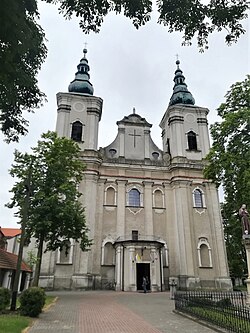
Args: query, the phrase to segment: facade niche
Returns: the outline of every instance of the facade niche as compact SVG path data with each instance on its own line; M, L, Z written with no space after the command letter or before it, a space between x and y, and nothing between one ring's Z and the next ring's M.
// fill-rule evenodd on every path
M115 189L111 186L107 188L105 192L105 204L108 205L116 205L116 193Z
M72 264L73 250L73 244L72 246L71 241L67 240L69 241L66 241L64 246L63 246L61 250L59 248L58 250L58 254L57 263L60 264Z
M114 251L113 244L111 242L107 242L104 246L103 248L104 254L103 259L103 263L101 264L109 266L110 265L114 265Z
M206 238L202 238L199 240L198 247L198 253L199 267L207 268L211 268L212 266L212 261L211 248Z
M162 191L160 189L156 189L153 193L153 207L158 208L164 208L164 197Z

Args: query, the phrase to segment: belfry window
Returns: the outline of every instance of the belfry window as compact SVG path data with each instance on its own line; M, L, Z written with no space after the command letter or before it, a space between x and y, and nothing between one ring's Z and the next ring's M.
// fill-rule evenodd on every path
M128 202L129 206L138 207L140 207L140 192L136 189L131 189L128 194L129 194L128 197Z
M197 140L196 133L195 133L192 131L191 131L187 133L188 147L189 150L197 150Z
M75 141L80 142L82 141L82 137L83 127L82 123L79 121L77 121L73 123L72 126L71 139Z

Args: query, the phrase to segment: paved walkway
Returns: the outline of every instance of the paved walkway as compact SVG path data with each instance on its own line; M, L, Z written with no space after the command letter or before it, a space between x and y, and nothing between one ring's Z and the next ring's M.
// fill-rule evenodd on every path
M31 333L90 333L182 333L214 333L215 331L172 312L174 308L174 303L169 297L169 293L150 293L146 294L140 293L130 293L107 291L85 291L83 292L61 292L47 293L58 297L57 302L48 310L40 315L28 332Z

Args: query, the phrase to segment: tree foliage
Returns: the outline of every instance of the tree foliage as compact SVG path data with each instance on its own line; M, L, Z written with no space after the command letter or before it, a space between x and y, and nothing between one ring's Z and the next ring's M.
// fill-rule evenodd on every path
M32 148L32 154L15 152L15 159L9 174L18 179L11 190L13 194L11 201L7 206L11 208L15 207L19 208L16 214L22 221L24 215L25 199L28 188L30 195L28 213L28 220L26 223L25 233L27 238L36 237L40 253L37 254L41 263L42 249L45 241L45 251L59 249L61 250L68 245L69 240L72 239L79 243L82 250L86 250L91 244L87 234L88 230L85 221L84 209L79 200L81 195L78 190L78 186L83 177L84 167L83 163L79 159L80 150L77 144L71 140L66 138L59 138L55 132L49 132L42 135L42 140L38 141L37 147ZM31 170L31 175L29 184L27 180Z
M47 50L44 43L45 37L43 30L37 22L39 15L37 8L37 2L34 0L1 0L0 21L1 23L0 36L0 123L1 129L8 141L18 141L19 135L24 135L27 131L28 121L24 119L23 114L26 111L31 112L41 104L45 96L39 89L36 76L41 67L41 65L46 58Z
M1 129L5 136L7 141L18 141L19 136L27 133L28 122L23 116L24 111L31 111L40 106L45 96L39 89L36 76L46 56L45 36L41 27L38 23L39 15L37 8L37 0L1 0L0 20L1 24L0 35L0 119ZM183 33L184 45L189 45L196 36L199 49L203 50L208 47L208 37L212 32L225 30L226 34L225 39L227 44L235 43L245 31L241 21L248 16L246 14L249 4L248 0L210 0L205 3L201 0L156 0L156 4L159 15L158 23L167 26L169 32L178 31ZM152 13L152 0L46 0L42 0L48 3L58 4L59 12L63 14L65 18L69 19L76 15L80 20L80 26L84 33L99 32L105 16L112 12L123 15L132 20L133 24L137 29L149 21Z
M190 44L195 35L200 49L206 48L208 44L208 37L211 32L224 30L226 31L225 41L229 44L238 40L239 36L245 32L241 22L247 16L246 12L250 3L246 0L214 0L206 1L207 5L201 0L156 0L157 10L159 14L158 23L168 26L169 32L178 31L183 32L184 44ZM71 18L74 14L82 19L80 21L80 26L85 33L93 32L99 32L105 16L110 12L120 13L132 20L133 25L138 29L141 26L146 24L151 18L153 1L149 0L87 0L83 1L79 0L74 1L66 0L43 0L47 2L56 3L60 4L59 11L67 18Z
M242 245L242 228L238 212L240 207L244 204L250 205L250 110L250 76L248 75L244 81L235 83L227 93L225 102L221 104L218 110L218 115L222 118L222 122L217 122L211 126L211 132L213 143L211 150L207 157L208 165L205 169L205 176L215 182L217 186L222 185L224 191L225 201L223 205L223 215L225 223L225 231L227 247L229 259L229 267L231 264L231 270L237 275L237 270L242 271L238 264L242 266L242 255L244 259L244 249Z

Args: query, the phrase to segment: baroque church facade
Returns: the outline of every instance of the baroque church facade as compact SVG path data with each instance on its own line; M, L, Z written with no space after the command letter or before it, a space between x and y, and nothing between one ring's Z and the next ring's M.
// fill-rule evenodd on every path
M44 253L39 284L43 287L55 289L112 289L124 291L133 291L142 290L142 276L148 277L148 289L155 291L168 290L170 281L175 282L179 288L206 288L227 289L231 288L224 242L222 222L217 190L214 184L203 176L204 159L209 150L209 140L207 116L209 111L207 108L196 106L192 94L188 91L184 76L178 60L175 73L173 94L161 121L163 149L157 148L150 135L151 124L134 111L117 122L118 130L116 138L106 147L98 149L98 134L102 111L102 99L94 95L93 87L90 81L88 61L86 57L87 50L83 49L84 55L77 67L77 72L66 93L57 93L58 114L56 128L57 134L77 141L81 149L81 158L86 166L85 176L79 188L83 195L80 199L85 207L86 219L89 230L89 237L94 241L90 251L82 252L77 243L71 242L69 253L63 251Z

